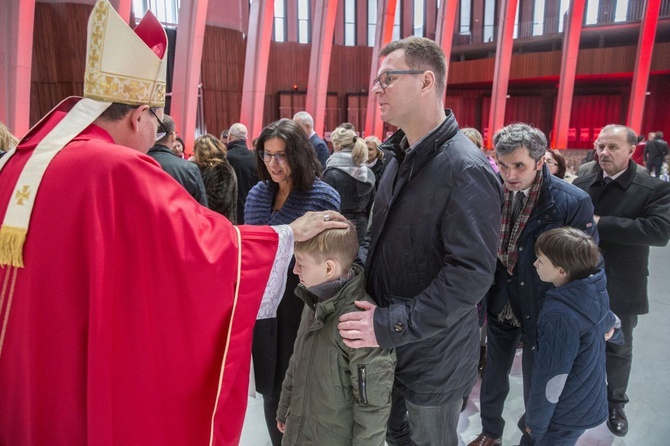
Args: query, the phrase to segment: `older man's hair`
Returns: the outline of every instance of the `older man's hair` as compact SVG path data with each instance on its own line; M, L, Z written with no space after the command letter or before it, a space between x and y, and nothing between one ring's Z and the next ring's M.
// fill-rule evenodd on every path
M632 146L637 144L637 135L635 131L631 128L623 125L617 124L608 124L602 128L600 134L607 131L610 132L625 132L626 140L627 144Z
M247 138L248 131L245 125L241 123L234 123L230 128L228 132L228 137L229 141L246 140Z
M397 50L404 50L405 60L410 69L415 70L429 70L434 73L436 81L436 93L441 97L444 92L446 84L446 59L443 50L432 40L421 37L412 36L404 39L391 42L384 47L380 52L380 56L384 57Z
M495 134L493 142L497 156L506 155L520 148L524 148L528 150L530 157L537 162L543 158L547 149L547 139L542 131L538 129L523 123L514 123L505 127Z
M304 111L301 111L296 113L293 117L293 121L294 121L302 125L307 125L311 128L315 127L314 126L314 121L312 117L308 112Z

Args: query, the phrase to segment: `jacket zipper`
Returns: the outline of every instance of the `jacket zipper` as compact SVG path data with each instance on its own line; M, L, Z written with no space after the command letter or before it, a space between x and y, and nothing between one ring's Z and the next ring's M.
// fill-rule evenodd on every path
M361 403L368 404L367 394L366 371L366 365L358 365L358 382L359 392Z

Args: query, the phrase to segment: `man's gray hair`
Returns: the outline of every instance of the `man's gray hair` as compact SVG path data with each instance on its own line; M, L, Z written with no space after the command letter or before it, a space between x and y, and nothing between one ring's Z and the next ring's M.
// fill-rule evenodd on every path
M314 126L314 121L312 117L308 112L304 111L301 111L296 113L293 117L293 121L294 121L302 125L308 124L312 129Z
M514 123L505 127L495 134L494 139L494 146L497 155L505 155L510 153L521 147L526 148L529 152L530 157L537 162L542 159L547 149L547 140L543 132L538 129L523 123Z
M632 146L637 144L637 135L635 131L631 128L624 125L616 124L608 124L601 129L601 134L606 131L617 132L625 132L626 136L626 140L628 144Z
M228 132L228 137L229 141L242 140L246 140L247 138L248 131L245 125L241 123L234 123L230 128Z

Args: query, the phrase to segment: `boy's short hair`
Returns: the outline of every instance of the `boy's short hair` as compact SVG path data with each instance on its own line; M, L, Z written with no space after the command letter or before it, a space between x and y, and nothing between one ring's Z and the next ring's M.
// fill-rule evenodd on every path
M321 262L334 257L340 262L341 266L344 270L348 269L353 263L358 253L359 246L357 232L353 224L348 221L347 228L341 229L327 229L309 240L295 243L295 251L304 254L314 257L317 261Z
M543 254L549 259L554 266L559 267L565 270L570 280L578 280L587 277L595 271L599 263L599 249L596 243L589 235L578 229L570 227L563 227L559 228L555 228L545 232L539 236L535 244L535 251L536 255Z

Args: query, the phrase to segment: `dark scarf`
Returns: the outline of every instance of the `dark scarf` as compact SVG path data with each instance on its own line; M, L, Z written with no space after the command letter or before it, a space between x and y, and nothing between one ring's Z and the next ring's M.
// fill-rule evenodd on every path
M543 174L542 169L539 169L532 184L524 207L520 214L512 226L511 215L513 207L514 195L514 191L505 190L505 199L502 211L502 220L498 250L498 257L501 262L507 269L508 274L512 274L518 258L517 246L519 238L529 219L530 215L538 200L543 182Z

